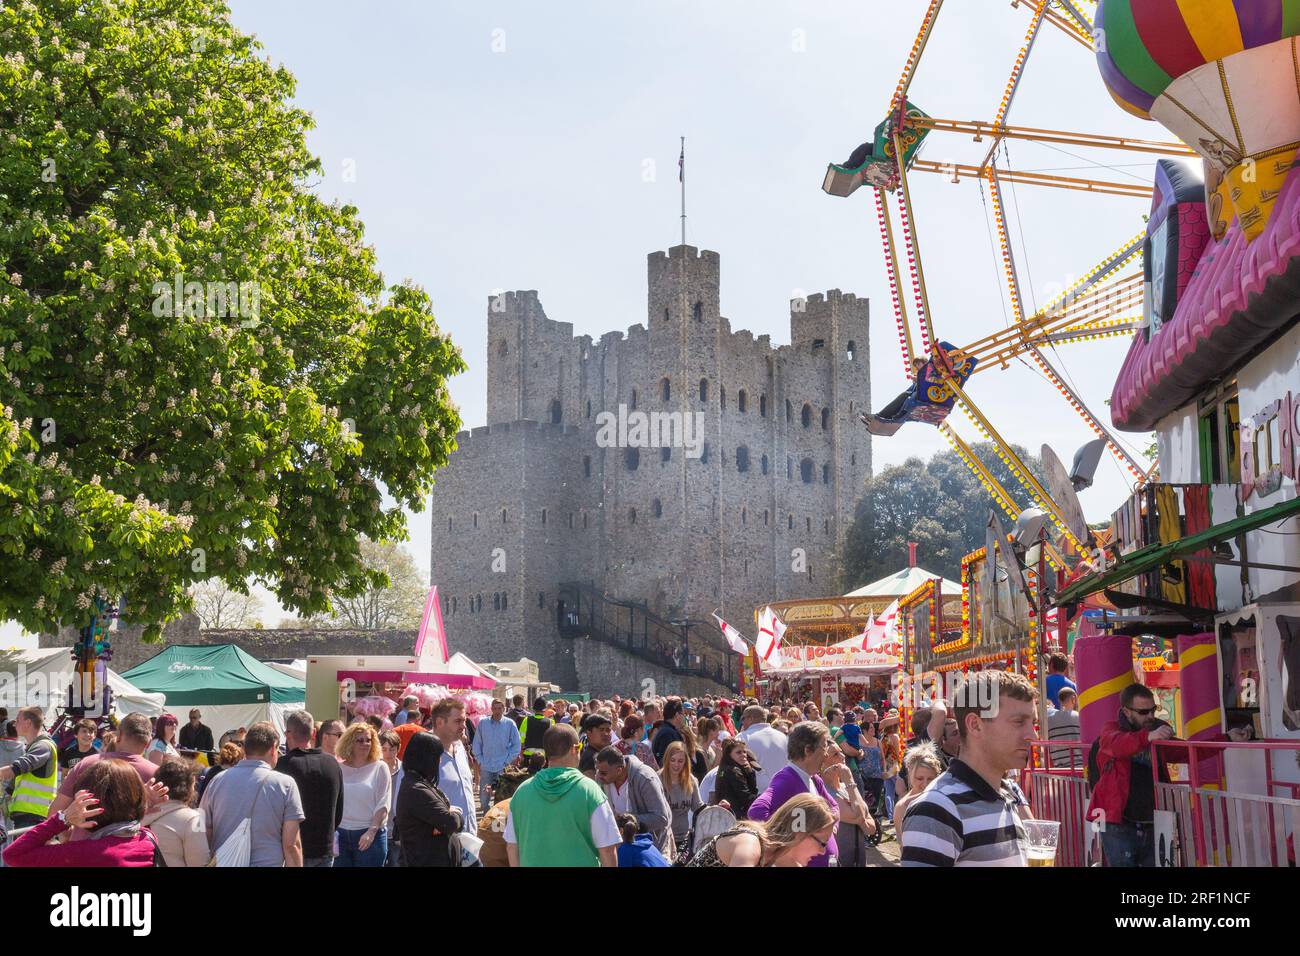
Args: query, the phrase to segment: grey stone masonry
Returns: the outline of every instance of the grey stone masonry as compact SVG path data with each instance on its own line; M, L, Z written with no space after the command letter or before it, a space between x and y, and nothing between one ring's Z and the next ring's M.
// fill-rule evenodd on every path
M439 585L450 645L478 660L536 659L543 679L574 689L602 688L606 681L574 658L573 641L557 633L557 588L567 581L584 581L621 600L643 601L662 618L707 621L716 608L752 638L754 608L764 602L822 595L832 587L833 564L871 466L871 441L856 417L869 406L869 300L835 290L790 302L790 345L773 346L768 336L733 330L720 304L720 256L715 252L680 246L649 254L646 322L594 339L547 317L536 291L515 291L488 298L487 424L457 435L458 448L438 477L432 496L432 580ZM650 415L649 428L636 428L636 413Z

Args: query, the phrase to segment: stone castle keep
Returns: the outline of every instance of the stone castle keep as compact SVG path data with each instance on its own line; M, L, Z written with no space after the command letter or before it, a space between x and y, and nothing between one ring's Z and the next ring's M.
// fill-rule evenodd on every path
M680 245L648 256L647 324L600 336L573 336L573 324L549 320L535 291L509 292L488 301L487 425L460 433L449 464L438 476L432 497L432 580L439 585L450 644L478 661L536 659L543 680L594 693L635 692L628 675L647 672L643 662L619 661L630 656L603 644L597 653L560 634L561 585L580 581L617 600L640 602L662 619L708 621L715 608L753 637L752 610L763 602L833 593L833 560L871 467L869 436L856 417L869 408L868 300L834 290L791 303L791 344L773 347L768 336L733 330L720 310L720 259L716 252ZM678 431L674 446L658 447L660 435L607 424L610 418L657 412L703 428L691 448ZM689 642L721 642L712 624L692 627Z

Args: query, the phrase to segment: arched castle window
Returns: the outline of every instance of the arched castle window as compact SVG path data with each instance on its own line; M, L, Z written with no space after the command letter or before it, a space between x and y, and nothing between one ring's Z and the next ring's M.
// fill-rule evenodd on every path
M693 308L693 319L698 322L702 320L702 301L695 301Z
M801 421L803 428L809 428L812 420L812 409L810 404L804 403L801 413Z
M592 417L592 408L590 399L587 399L585 406L585 417L589 419Z
M547 523L547 509L543 508L541 511L541 523L544 527Z
M707 441L703 443L702 453L700 458L701 464L707 464L709 459L709 444Z
M655 518L661 518L663 512L661 500L658 498L653 499L653 513Z
M478 516L479 518L477 511L472 515L473 526L476 530L478 527Z
M707 401L709 385L707 378L702 378L699 383L699 399L702 403Z
M761 458L761 470L763 475L767 475L769 470L769 461L768 457L765 453Z
M666 402L670 401L671 389L669 377L664 377L661 382L662 401Z
M591 478L591 460L590 456L583 456L583 463L584 477Z
M764 523L765 527L769 525L770 517L769 510L765 509L764 512Z
M503 358L507 356L508 352L508 342L503 338L498 345L497 351L498 357Z
M741 389L738 393L737 400L738 411L742 414L746 413L747 405L747 395L745 390Z
M742 507L742 512L741 516L742 520L742 525L747 524L747 509L744 507Z
M500 592L494 592L493 599L493 608L496 612L501 610L500 601Z
M636 509L634 508L630 508L628 513L628 517L629 525L635 525L637 516Z
M785 403L786 419L787 423L790 423L792 420L792 403L787 399Z
M821 417L821 426L823 430L827 430L829 425L830 417L830 412L828 407L822 408Z
M789 513L788 518L788 530L793 530L793 515Z
M719 390L720 400L720 410L725 411L726 404L725 399L725 387L720 386Z
M501 610L504 611L507 609L508 603L508 595L506 592L502 592L501 597Z
M660 450L662 464L670 461L671 457L671 446L664 446Z
M760 417L766 417L767 413L767 399L765 394L760 395Z
M856 348L854 340L849 340L846 349L846 356L849 362L855 361Z
M749 469L749 454L746 446L739 446L736 450L736 468L738 472L747 472Z
M561 403L557 398L551 401L550 410L550 419L552 424L560 424L562 417L562 407Z
M812 483L813 479L813 461L809 458L803 458L800 463L800 475L803 483Z
M628 471L636 471L639 465L639 449L634 447L630 447L625 450L625 466Z
M637 406L638 393L637 389L633 388L631 394L631 400L630 409L635 410Z
M830 484L830 469L829 464L824 464L822 467L822 478L823 484Z

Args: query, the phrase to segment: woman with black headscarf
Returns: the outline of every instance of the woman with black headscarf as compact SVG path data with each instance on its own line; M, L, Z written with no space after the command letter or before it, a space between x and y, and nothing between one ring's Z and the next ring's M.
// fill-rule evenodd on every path
M451 805L438 785L438 767L444 748L433 734L421 731L409 739L403 760L404 775L397 800L397 824L402 848L401 865L405 867L448 867L452 865L449 844L450 838L461 828L461 811Z

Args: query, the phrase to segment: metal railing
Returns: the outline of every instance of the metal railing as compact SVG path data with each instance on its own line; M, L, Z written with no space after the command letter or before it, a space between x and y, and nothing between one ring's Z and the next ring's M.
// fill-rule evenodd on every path
M1090 787L1086 778L1086 765L1089 745L1077 740L1032 741L1030 765L1021 773L1022 787L1035 818L1056 821L1061 824L1055 865L1067 867L1088 866L1091 860L1099 858L1099 853L1094 849L1095 827L1088 821L1086 813L1090 795Z
M702 677L733 688L737 677L733 654L723 651L704 637L713 625L698 621L670 622L651 612L643 603L624 601L609 597L590 584L566 583L558 588L557 627L561 635L571 638L588 637L619 648L638 658L666 669L677 675ZM691 629L704 624L691 636Z
M1300 783L1275 779L1278 758L1294 765L1300 755L1300 742L1157 741L1154 745L1157 757L1164 750L1164 762L1188 762L1189 780L1164 783L1157 778L1155 786L1155 810L1173 813L1174 831L1167 858L1172 866L1296 866L1297 833L1300 829ZM1225 757L1230 751L1258 753L1255 759L1241 759L1233 777L1244 780L1254 776L1260 792L1223 790ZM1152 763L1158 769L1159 758Z

